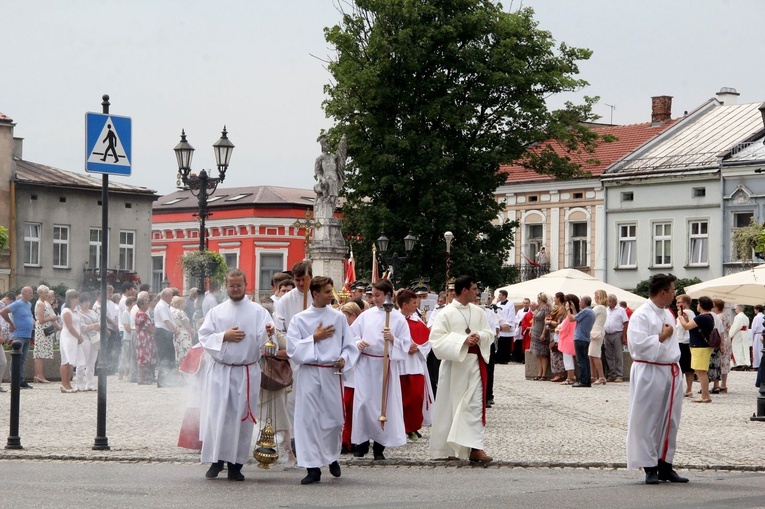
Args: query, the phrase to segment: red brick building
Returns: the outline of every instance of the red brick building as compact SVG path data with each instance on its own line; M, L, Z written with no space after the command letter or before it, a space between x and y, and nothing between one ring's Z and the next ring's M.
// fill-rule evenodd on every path
M246 275L249 289L255 289L264 295L269 293L271 277L274 273L291 268L293 264L304 258L305 229L293 226L296 220L305 219L307 210L312 212L315 194L312 190L267 186L220 188L208 199L208 208L211 213L206 222L208 250L220 252L229 267L239 267ZM198 282L186 279L179 261L183 253L199 250L199 222L196 214L199 210L197 198L188 191L179 191L162 197L154 203L152 231L152 288L160 288L162 280L166 277L172 286L178 287L184 295Z

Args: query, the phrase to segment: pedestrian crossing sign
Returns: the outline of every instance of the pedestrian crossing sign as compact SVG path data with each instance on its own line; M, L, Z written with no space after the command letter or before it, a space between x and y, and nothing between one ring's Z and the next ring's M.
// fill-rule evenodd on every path
M86 161L85 170L88 172L115 175L130 176L132 157L131 149L132 133L132 119L128 117L88 112L86 116L86 152L85 157Z

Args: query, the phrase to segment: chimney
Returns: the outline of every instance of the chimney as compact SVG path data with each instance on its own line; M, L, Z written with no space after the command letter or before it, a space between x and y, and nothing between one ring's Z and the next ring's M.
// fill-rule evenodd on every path
M716 93L718 100L725 105L737 105L738 96L740 95L735 88L729 87L722 87L719 92Z
M13 150L12 157L15 159L21 160L22 158L23 142L23 138L17 137L13 137Z
M671 119L672 96L656 96L652 98L652 115L651 122L655 125L661 124Z

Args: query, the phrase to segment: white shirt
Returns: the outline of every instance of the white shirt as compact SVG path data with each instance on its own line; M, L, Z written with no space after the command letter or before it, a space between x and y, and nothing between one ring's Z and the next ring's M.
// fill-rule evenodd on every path
M628 318L625 310L617 305L613 309L607 306L607 315L604 329L606 334L613 334L619 332L619 333L623 332L624 324L629 322L629 318Z
M172 332L171 328L170 330L165 323L165 321L169 321L174 324L174 323L169 304L164 301L165 300L160 299L156 305L154 311L154 323L155 327Z

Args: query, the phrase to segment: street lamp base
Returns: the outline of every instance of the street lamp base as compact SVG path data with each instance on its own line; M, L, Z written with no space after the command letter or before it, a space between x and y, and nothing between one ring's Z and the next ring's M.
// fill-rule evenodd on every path
M9 436L7 439L7 444L4 449L15 450L19 450L23 449L20 438L19 436Z
M108 443L108 437L96 437L95 440L92 450L110 450L110 447Z

